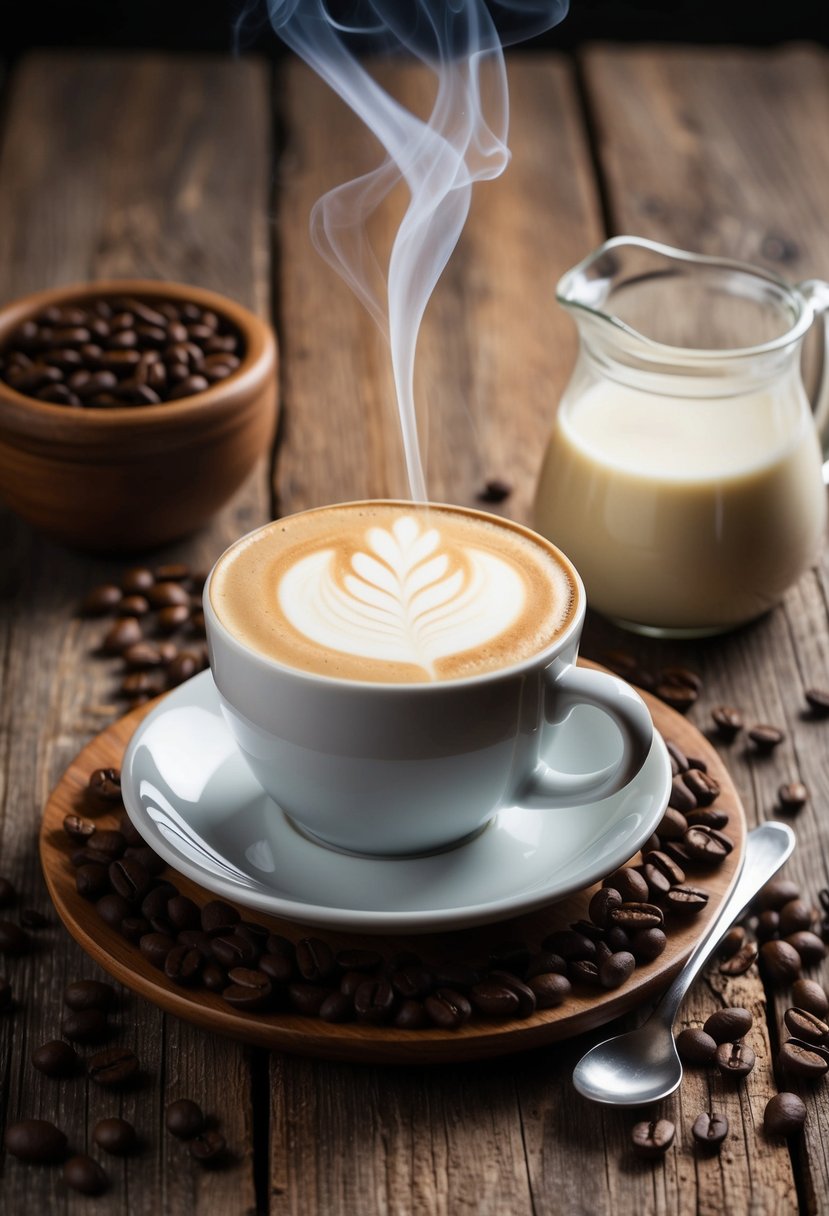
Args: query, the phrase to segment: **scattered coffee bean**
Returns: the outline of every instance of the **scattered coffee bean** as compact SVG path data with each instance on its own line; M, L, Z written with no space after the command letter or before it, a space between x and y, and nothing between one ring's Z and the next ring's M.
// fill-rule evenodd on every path
M788 1138L799 1132L805 1123L807 1112L805 1105L798 1095L788 1092L781 1092L772 1097L767 1104L764 1113L764 1131L769 1136L782 1136Z
M785 1025L792 1036L806 1043L818 1045L823 1045L829 1033L829 1025L816 1015L800 1008L792 1007L785 1011L784 1016Z
M829 1015L829 998L821 985L813 980L800 978L792 984L791 997L797 1007L822 1019Z
M477 496L479 501L489 503L495 504L503 502L512 492L512 486L507 482L499 478L493 478L486 481L483 488L479 491Z
M760 911L768 909L779 911L784 905L800 896L800 891L797 885L791 880L783 878L777 878L772 880L763 887L756 898L753 906Z
M120 1085L132 1079L139 1071L139 1061L132 1051L123 1047L112 1047L93 1055L87 1062L87 1072L90 1078L98 1084L107 1087Z
M217 1130L206 1130L190 1141L189 1146L190 1155L196 1160L203 1164L216 1164L224 1156L226 1148L225 1138Z
M807 967L811 967L822 961L826 956L826 947L822 939L814 933L808 930L801 930L790 934L786 937L785 941L796 950L803 965Z
M770 754L785 738L785 734L781 729L769 724L759 724L748 730L748 737L754 745L756 751L761 754Z
M725 742L732 742L744 726L743 716L738 709L725 705L721 705L712 710L712 716L718 736Z
M645 1121L637 1123L632 1130L632 1142L634 1151L637 1156L647 1159L657 1159L664 1155L673 1142L675 1135L675 1125L666 1118L652 1121Z
M770 982L776 985L782 985L789 984L798 977L801 969L801 958L794 946L787 942L777 940L765 942L760 949L760 960L762 969Z
M109 614L118 606L122 598L121 588L112 584L103 584L95 587L87 593L81 602L79 609L80 614L84 616L100 616Z
M103 1010L96 1008L87 1008L76 1011L71 1011L64 1016L60 1032L67 1038L73 1041L88 1042L98 1041L105 1037L108 1031L108 1026L106 1014Z
M79 1056L72 1046L61 1039L46 1042L32 1052L31 1061L34 1067L39 1071L49 1076L68 1076L77 1070L80 1062Z
M63 822L63 829L66 834L74 843L85 844L96 831L96 825L91 821L71 812L65 816Z
M780 922L780 913L772 909L766 909L758 915L755 933L758 941L762 943L773 939L779 936Z
M723 1042L717 1047L715 1060L721 1074L725 1077L743 1078L751 1072L755 1063L755 1054L752 1048L743 1042Z
M76 1155L67 1161L63 1170L63 1181L72 1189L87 1195L97 1195L102 1193L107 1189L109 1182L108 1176L98 1162L86 1155Z
M746 930L741 926L734 926L728 932L723 939L718 952L721 959L729 959L733 957L745 943L746 939Z
M792 1038L781 1046L777 1059L779 1069L791 1077L810 1079L822 1077L829 1071L829 1060L816 1045L801 1042Z
M38 1119L26 1119L7 1125L4 1142L6 1150L19 1159L33 1163L45 1163L60 1160L66 1151L67 1137L59 1128L49 1121Z
M749 1032L753 1024L753 1018L750 1011L742 1007L727 1007L717 1011L708 1017L704 1025L704 1030L718 1044L742 1038Z
M797 814L804 806L808 799L808 790L804 783L797 781L781 785L778 791L778 800L781 811L787 814Z
M132 1152L137 1144L137 1138L134 1126L125 1119L118 1117L110 1117L98 1121L93 1130L92 1137L95 1144L108 1153L117 1156L123 1156Z
M794 899L785 904L778 914L778 930L783 937L787 937L791 934L806 930L810 930L815 919L815 912L803 899Z
M685 1063L696 1065L703 1065L713 1062L717 1049L717 1042L703 1028L689 1027L680 1032L676 1039L676 1047L681 1060Z
M816 716L824 716L829 715L829 693L825 690L817 688L811 688L805 691L805 698L810 708Z
M175 1101L167 1106L165 1114L165 1125L168 1132L180 1139L188 1140L198 1135L205 1129L205 1117L199 1105L191 1099L183 1098Z
M729 1126L727 1116L716 1112L702 1112L695 1120L692 1126L692 1135L697 1144L711 1150L718 1150L728 1135Z
M728 958L721 961L719 965L719 970L721 974L731 977L743 975L754 965L758 958L758 948L753 942L745 942L736 952Z

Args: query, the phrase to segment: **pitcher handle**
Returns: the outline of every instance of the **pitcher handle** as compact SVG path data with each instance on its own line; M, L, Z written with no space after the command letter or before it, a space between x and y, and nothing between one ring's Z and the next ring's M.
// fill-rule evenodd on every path
M812 407L815 423L821 442L825 456L829 455L829 283L818 279L811 279L798 284L798 290L805 298L811 307L816 318L821 320L823 327L823 344L821 373ZM823 478L825 483L829 485L829 459L823 465Z

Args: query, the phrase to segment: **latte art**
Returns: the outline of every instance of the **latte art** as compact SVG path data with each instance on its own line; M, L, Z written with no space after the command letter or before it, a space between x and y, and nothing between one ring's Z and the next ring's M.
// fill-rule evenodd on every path
M209 601L223 625L243 644L279 662L302 670L349 680L411 683L462 678L509 666L534 655L555 640L572 619L576 602L575 577L553 546L517 524L461 508L378 502L336 505L284 518L244 538L224 554L210 578Z
M424 526L412 515L403 515L388 528L372 527L366 533L366 549L352 554L347 572L340 571L337 551L328 547L299 560L281 579L278 596L281 609L297 631L322 647L365 658L419 666L433 679L437 660L492 642L519 618L525 602L524 582L512 565L493 554L477 548L452 549L437 528Z

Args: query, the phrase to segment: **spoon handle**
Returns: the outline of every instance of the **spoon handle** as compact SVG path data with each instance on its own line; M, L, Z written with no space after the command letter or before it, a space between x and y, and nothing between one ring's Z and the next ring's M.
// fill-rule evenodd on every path
M768 821L748 833L743 866L733 890L709 925L684 966L653 1010L651 1017L661 1020L671 1028L683 998L702 968L718 945L725 932L758 892L773 876L791 854L795 844L794 832L787 825L776 821Z

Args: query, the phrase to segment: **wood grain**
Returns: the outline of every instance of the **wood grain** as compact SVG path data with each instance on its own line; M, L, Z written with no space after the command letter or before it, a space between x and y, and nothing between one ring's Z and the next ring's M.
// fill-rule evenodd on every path
M177 278L221 290L262 314L267 308L268 80L259 65L219 60L46 53L23 61L10 84L0 165L0 300L54 284L115 275ZM187 1210L221 1214L255 1208L250 1132L251 1081L247 1049L167 1019L149 1004L123 995L116 1041L133 1042L146 1070L147 1084L121 1096L103 1093L80 1079L56 1082L37 1074L28 1061L31 1049L60 1032L62 987L77 976L102 975L53 921L32 956L4 961L19 1003L13 1017L0 1018L1 1123L40 1114L63 1125L74 1147L83 1150L95 1119L122 1108L145 1140L148 1149L135 1158L106 1160L113 1186L97 1210L137 1214ZM16 883L23 903L49 908L35 850L37 812L69 758L114 715L113 666L88 657L100 630L72 618L73 607L92 584L120 576L125 563L85 558L43 540L8 513L0 513L3 693L1 701L0 852L2 871ZM236 1168L208 1177L190 1163L186 1150L163 1130L163 1105L187 1091L219 1118L236 1156ZM267 517L269 500L261 467L210 527L195 539L153 555L152 562L180 558L204 568L236 536ZM7 1211L75 1212L79 1204L49 1170L33 1170L7 1157L0 1189L0 1208Z

